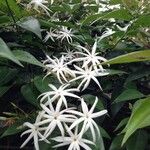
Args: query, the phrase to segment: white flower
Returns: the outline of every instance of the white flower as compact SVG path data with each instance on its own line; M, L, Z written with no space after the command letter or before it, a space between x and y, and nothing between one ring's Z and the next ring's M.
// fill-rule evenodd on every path
M65 77L75 77L75 73L70 69L68 68L66 63L64 62L65 60L63 55L60 59L59 59L55 57L54 58L56 59L51 59L48 55L47 57L48 59L44 62L45 66L46 66L47 70L48 71L46 76L50 75L52 73L56 75L60 83L63 84L62 79L66 82L68 82L67 78Z
M62 85L58 88L57 89L54 85L50 84L49 83L49 87L53 90L51 91L49 91L44 93L39 96L40 98L42 95L41 102L42 102L47 98L50 100L47 100L53 102L55 100L62 101L67 108L67 102L66 97L71 97L79 99L81 98L75 94L71 93L74 92L78 92L79 90L75 88L72 88L66 89L69 85L70 84ZM46 106L48 102L46 102L45 104ZM51 98L49 97L52 96Z
M27 134L31 133L30 134L28 137L21 146L20 148L23 148L33 137L34 141L34 146L36 150L39 150L39 143L38 145L39 138L42 139L44 138L44 141L48 143L49 143L49 141L45 139L45 137L40 133L46 130L46 127L39 127L39 126L38 124L41 119L42 115L43 117L44 112L42 112L44 111L40 112L36 119L35 123L34 124L28 123L30 122L25 122L24 125L25 126L29 128L28 130L24 131L21 135L21 137L26 134Z
M39 12L39 7L45 11L48 16L50 16L48 11L51 11L49 8L44 5L44 4L48 4L48 1L46 0L31 0L31 1L27 6L28 9L31 9L32 5L34 5L33 8L37 11Z
M46 42L47 42L49 38L54 42L54 38L52 37L57 37L57 34L54 33L55 30L51 30L53 29L51 27L49 31L46 31L46 35L43 41Z
M82 138L82 136L79 132L78 134L78 125L76 128L74 133L70 130L69 129L67 125L65 125L67 131L69 135L69 136L64 137L60 136L53 138L51 139L58 142L59 142L61 143L53 147L55 148L64 146L69 145L68 150L80 150L80 147L84 148L86 150L93 150L86 144L94 145L94 143L93 142L86 139Z
M63 137L65 132L64 129L62 122L63 123L74 122L76 118L75 116L67 113L66 112L70 110L72 110L75 108L69 108L62 110L60 110L61 108L62 103L63 102L59 101L58 102L55 109L54 108L51 102L49 100L49 104L50 105L46 106L42 104L41 105L42 109L46 112L45 113L42 117L42 122L41 120L38 124L39 126L43 125L48 124L45 131L44 136L44 138L42 140L48 137L53 132L56 127L56 125L59 129Z
M78 89L79 89L83 86L82 91L86 89L89 85L91 80L92 80L98 85L101 90L102 90L101 86L99 82L96 78L98 76L104 76L110 74L107 72L103 71L103 72L100 70L92 70L92 67L88 68L86 65L85 69L83 69L77 66L73 66L75 67L77 71L74 71L75 73L79 75L80 76L78 76L75 78L69 81L71 82L81 79L82 79L81 83L79 84ZM84 84L84 86L82 85Z
M82 111L83 113L73 110L69 110L68 112L80 116L80 118L73 122L73 123L70 127L69 129L71 130L73 128L78 125L82 122L83 122L83 125L81 130L81 134L82 134L89 129L90 129L90 130L92 134L93 140L95 143L96 137L96 131L100 137L100 133L99 128L95 121L92 119L95 118L99 117L107 113L107 110L103 110L95 113L93 112L97 104L98 100L97 96L95 100L95 101L90 110L88 109L87 105L82 98L81 103Z
M103 62L107 61L104 57L98 56L98 53L96 51L97 46L97 42L95 42L92 48L92 51L91 52L87 49L86 48L79 45L79 46L76 47L83 49L85 52L86 53L80 52L76 52L74 53L82 55L81 57L73 59L71 62L76 61L83 61L83 65L82 68L88 66L92 66L96 71L99 67L102 71L104 70L101 64L101 62Z
M69 50L65 50L67 51L65 52L60 53L65 56L64 57L66 60L68 62L72 60L76 57L74 50L72 50L72 51L68 49Z
M63 26L61 30L59 32L58 30L58 35L57 39L61 39L61 43L64 39L66 39L68 43L72 43L72 37L74 36L72 30L73 29L69 29L68 31L68 28Z
M115 31L111 30L113 29L107 28L106 31L103 32L101 37L99 38L99 42L100 41L105 38L115 33Z

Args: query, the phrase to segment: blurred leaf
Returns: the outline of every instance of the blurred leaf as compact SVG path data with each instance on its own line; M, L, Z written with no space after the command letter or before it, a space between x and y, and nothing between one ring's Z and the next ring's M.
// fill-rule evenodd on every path
M127 118L125 118L121 120L121 121L116 128L115 131L119 130L120 128L126 125L129 119L129 117Z
M82 96L86 102L92 105L93 105L93 104L95 101L95 96L88 94L84 95L82 95ZM103 110L104 108L104 106L102 102L100 101L102 100L99 100L96 106L97 109L99 110Z
M0 26L10 23L10 18L8 16L4 15L2 16L0 16Z
M7 83L15 77L18 71L16 69L12 69L7 67L0 67L0 86L6 84Z
M14 50L13 53L16 58L20 61L29 63L30 64L36 65L42 67L43 67L45 66L34 57L34 56L27 52L22 50Z
M45 92L50 90L48 89L50 89L48 85L49 81L48 78L43 79L43 76L36 76L34 79L34 84L38 90L42 93L44 93Z
M2 57L8 59L21 66L22 66L22 65L13 54L4 41L0 38L0 57Z
M0 97L2 97L11 87L12 86L0 86Z
M126 131L125 135L123 139L122 144L123 145L134 132L138 129L143 128L150 125L150 97L143 99L136 102L136 104L135 104L130 118L126 127L125 126Z
M133 27L134 29L138 27L149 27L150 25L150 15L142 15L134 22Z
M32 32L37 35L40 39L42 39L41 32L41 30L40 25L38 20L32 17L27 17L25 20L17 22L17 25L24 29Z
M121 143L123 138L123 134L119 134L121 135L116 136L113 140L109 149L110 150L124 150L123 146L121 149Z
M149 61L150 59L150 50L141 50L143 51L138 51L130 53L123 55L121 55L117 57L111 59L106 62L102 63L103 64L118 64L127 63L136 62L145 61Z
M23 85L21 88L21 92L24 97L26 100L27 101L31 104L37 107L39 107L39 104L37 98L39 95L39 93L35 90L37 89L32 86L34 85L29 84L25 84L27 85Z
M6 137L7 136L16 134L22 131L23 129L23 127L22 126L25 121L24 119L18 119L20 120L14 123L14 124L7 128L5 132L2 134L0 138Z
M129 140L127 142L126 146L127 150L145 150L146 147L148 142L148 136L147 132L143 130L138 130L140 131L135 132L135 134L129 138Z
M129 82L142 78L142 77L150 75L150 70L149 70L141 69L143 70L139 70L130 74L129 75L127 79L126 80L125 84L127 84Z
M112 139L111 138L104 128L100 127L98 128L100 128L100 132L103 138L104 137L108 139Z
M144 97L144 95L142 93L135 89L127 89L123 91L114 101L114 103L122 102L123 101L127 101L135 99Z
M94 14L93 16L93 14L89 16L84 20L83 19L82 25L86 25L92 22L99 21L97 20L103 19L107 19L112 18L117 19L130 21L128 20L132 19L132 17L128 11L129 10L123 9L118 9L120 10L116 10L111 12L100 14Z
M109 75L122 74L126 73L126 72L119 70L109 69L105 69L107 73L108 71Z
M41 93L46 92L50 90L50 87L48 85L49 83L54 84L57 86L58 85L60 85L58 81L54 78L50 76L45 78L43 77L45 76L40 75L42 76L36 76L34 79L34 84L35 86Z

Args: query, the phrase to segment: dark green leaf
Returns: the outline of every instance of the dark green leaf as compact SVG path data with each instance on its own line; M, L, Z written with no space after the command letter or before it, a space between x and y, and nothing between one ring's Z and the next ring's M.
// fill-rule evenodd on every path
M28 84L23 86L22 85L21 92L22 94L27 101L33 105L37 107L39 106L38 100L37 99L39 95L39 94L36 89L35 87L34 89L34 86L30 84Z
M125 118L122 120L121 121L116 128L115 131L120 129L122 127L126 125L129 119L130 118Z
M10 86L1 86L0 89L0 97L1 97L12 87Z
M143 128L150 125L150 97L149 97L138 101L137 101L135 105L134 106L133 111L127 125L125 129L126 129L126 132L122 142L123 145L128 139L137 129L142 128Z
M7 83L15 77L18 71L16 69L12 69L7 67L0 67L0 85L3 85Z
M135 134L129 138L129 140L127 142L126 146L127 150L145 150L145 149L147 145L148 140L148 136L147 132L143 130L138 130L140 131L135 132Z
M113 139L113 140L109 149L110 150L124 150L124 148L121 148L121 144L123 137L123 135L121 134L117 136Z
M38 20L32 17L29 17L25 19L26 20L20 21L18 22L17 25L24 29L32 32L37 35L40 39L42 39L40 25Z
M4 41L0 38L0 57L2 57L8 59L21 66L22 66L22 65L13 54Z
M17 134L18 133L22 131L23 131L23 127L22 126L24 122L24 120L21 121L21 118L20 121L18 121L6 129L6 131L2 134L1 138L11 135Z
M150 50L142 50L144 51L139 51L130 53L116 57L107 61L108 62L101 63L104 64L118 64L127 63L136 62L145 61L149 61L150 59Z
M124 101L127 101L135 99L144 97L144 95L142 93L135 89L127 89L123 91L114 101L116 103Z
M44 67L44 65L40 62L32 55L29 53L25 51L19 50L14 50L13 53L16 58L20 61L29 63L30 64L36 65L42 67Z

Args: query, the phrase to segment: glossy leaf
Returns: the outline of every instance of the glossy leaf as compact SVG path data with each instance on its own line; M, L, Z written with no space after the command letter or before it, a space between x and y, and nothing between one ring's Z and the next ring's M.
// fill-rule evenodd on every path
M116 128L115 131L119 130L121 128L126 125L129 119L130 118L125 118L122 120L121 121Z
M126 145L126 149L129 150L145 150L146 147L148 142L148 133L147 132L143 130L138 130L140 131L135 132L135 134L129 138L129 139Z
M8 59L21 66L22 66L22 65L13 54L4 41L0 38L0 57L2 57Z
M35 65L42 67L44 67L44 65L34 57L34 56L27 52L22 50L14 50L13 53L16 58L20 61Z
M122 142L122 145L126 142L131 135L138 129L143 128L150 125L150 108L149 110L150 106L150 97L143 99L136 102L136 104L135 104L130 118L126 127L126 132Z
M130 53L123 55L121 55L117 57L111 59L106 62L102 63L103 64L118 64L127 63L136 62L145 61L149 61L150 59L150 50L144 50L142 51L138 51Z
M39 94L33 86L34 85L28 84L25 85L21 87L21 92L26 101L27 101L31 104L37 107L39 106L39 104L37 98L39 95Z
M86 25L92 22L99 21L97 20L103 19L107 19L111 18L123 20L130 20L132 17L128 11L129 10L123 9L118 9L120 10L115 10L111 12L107 13L103 14L105 15L99 14L95 14L87 17L82 23L82 25Z
M135 99L144 97L144 95L142 93L135 89L127 89L123 91L114 101L116 103L124 101L127 101Z
M41 33L40 29L41 31L39 21L36 19L32 17L29 17L25 19L26 20L20 21L18 22L17 25L24 29L32 32L37 35L41 40L42 38Z

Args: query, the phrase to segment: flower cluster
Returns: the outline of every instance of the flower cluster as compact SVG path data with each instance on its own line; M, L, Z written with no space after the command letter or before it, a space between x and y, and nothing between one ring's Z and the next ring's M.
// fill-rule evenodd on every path
M102 63L107 61L104 57L100 56L97 50L97 43L103 39L115 33L112 29L107 28L107 30L102 33L101 37L97 37L92 47L90 48L86 46L84 47L78 44L74 44L73 37L77 38L74 31L68 27L62 26L58 26L55 29L51 27L49 31L46 31L46 35L42 42L48 42L49 39L54 42L57 40L62 43L65 41L72 46L75 46L74 51L67 48L67 52L62 52L60 57L46 55L46 59L43 63L45 67L46 74L44 78L51 76L55 77L59 83L59 85L48 83L49 90L41 94L38 98L40 102L41 109L38 114L36 118L35 122L25 122L23 126L28 129L23 132L21 136L28 134L30 134L20 147L22 148L33 138L35 150L40 150L39 141L43 141L49 144L51 140L59 143L53 147L55 148L64 146L68 146L68 150L80 150L82 146L82 148L86 150L91 150L91 145L95 145L98 136L100 138L100 133L98 125L94 119L103 115L107 113L106 109L96 112L95 111L98 102L98 98L96 96L94 102L90 105L86 102L87 100L82 97L81 92L89 88L92 82L98 88L102 91L102 87L99 81L100 77L106 76L110 73L102 67ZM32 0L27 6L28 10L32 8L39 12L44 12L50 17L49 11L50 13L51 11L48 6L48 0ZM51 17L52 20L59 20L55 12ZM91 139L86 139L87 132L91 132ZM96 0L94 4L101 6ZM50 2L51 6L54 1L52 0ZM82 1L83 3L86 1Z
M29 128L28 130L24 131L22 135L29 134L29 136L22 145L23 148L33 137L35 149L39 150L39 141L44 141L48 143L53 140L59 143L53 147L60 147L68 145L68 150L80 150L81 147L87 150L91 150L90 145L95 145L96 140L100 135L99 127L98 126L94 119L103 115L107 113L107 110L103 110L96 112L94 112L96 106L98 102L97 96L93 104L89 109L85 99L81 96L79 96L81 91L85 90L89 87L91 82L94 82L102 91L102 88L97 77L105 76L109 74L103 67L101 63L106 61L106 59L102 57L96 52L97 46L97 40L93 46L91 51L86 48L79 45L77 46L77 50L72 52L68 53L63 52L61 57L59 58L53 56L52 58L48 56L44 63L46 71L46 77L50 75L54 75L58 80L60 82L60 86L56 86L52 84L48 84L50 90L41 94L38 98L40 101L41 110L38 115L34 124L25 121L24 126ZM92 138L91 140L84 138L87 131L91 132ZM77 101L80 105L81 102L81 107L80 109L73 103L70 102L73 100ZM52 137L57 129L58 132L56 137ZM76 82L76 84L71 84L75 81L80 81L80 85Z
M46 42L50 39L54 42L56 38L57 39L60 40L62 43L65 39L68 43L72 43L72 37L76 36L72 33L75 33L71 30L73 29L68 29L67 27L61 26L63 27L59 29L61 30L55 30L57 29L53 30L52 29L51 27L50 30L46 32L46 35L43 41Z

